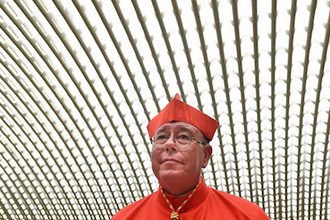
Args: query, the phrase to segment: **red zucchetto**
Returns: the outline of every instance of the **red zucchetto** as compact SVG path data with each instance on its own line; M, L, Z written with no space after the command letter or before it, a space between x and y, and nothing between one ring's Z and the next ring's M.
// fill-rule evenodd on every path
M199 110L194 108L191 106L181 101L179 94L176 94L174 98L165 106L163 110L160 111L159 114L154 117L149 123L147 127L150 139L154 135L157 129L164 124L175 121L188 123L195 126L202 132L204 136L211 141L217 128L219 124L219 122L210 117Z

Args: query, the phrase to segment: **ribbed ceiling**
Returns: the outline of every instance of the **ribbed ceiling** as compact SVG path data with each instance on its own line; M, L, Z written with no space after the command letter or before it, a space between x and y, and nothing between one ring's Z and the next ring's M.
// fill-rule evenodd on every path
M271 219L330 219L330 159L329 144L330 122L330 59L329 45L330 31L330 4L329 0L309 1L271 0L259 1L255 0L151 1L136 0L90 1L45 0L25 1L0 0L0 213L1 219L108 219L120 209L158 189L158 183L151 170L150 154L151 148L146 128L149 121L178 93L184 101L220 121L220 125L212 141L213 155L203 174L209 186L246 198L262 207Z

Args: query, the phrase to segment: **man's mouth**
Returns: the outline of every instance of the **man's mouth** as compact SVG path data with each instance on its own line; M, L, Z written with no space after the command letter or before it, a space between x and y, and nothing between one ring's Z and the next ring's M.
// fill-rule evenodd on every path
M162 160L161 163L172 162L177 163L181 163L182 165L182 162L174 158L166 158Z

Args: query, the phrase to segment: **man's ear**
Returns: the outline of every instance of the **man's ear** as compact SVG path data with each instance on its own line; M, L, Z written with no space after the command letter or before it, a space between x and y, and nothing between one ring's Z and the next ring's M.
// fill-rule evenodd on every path
M203 168L205 168L208 164L208 162L212 155L212 146L208 144L207 145L203 147L204 156L203 163Z

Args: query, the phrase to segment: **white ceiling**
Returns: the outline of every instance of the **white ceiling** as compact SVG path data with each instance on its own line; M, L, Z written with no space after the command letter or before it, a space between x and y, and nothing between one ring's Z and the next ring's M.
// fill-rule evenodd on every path
M151 148L146 128L149 121L178 93L184 101L219 120L220 125L212 141L213 157L203 174L209 186L238 195L256 203L273 219L327 219L330 215L330 157L329 144L330 122L330 63L329 59L330 5L329 0L309 1L268 0L264 1L251 0L149 1L136 0L106 1L78 1L54 0L18 1L0 0L0 215L5 219L108 219L120 209L158 189L158 184L151 170L150 153Z

